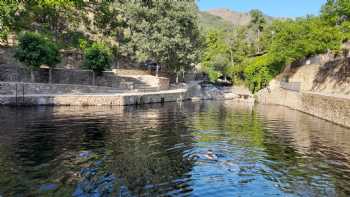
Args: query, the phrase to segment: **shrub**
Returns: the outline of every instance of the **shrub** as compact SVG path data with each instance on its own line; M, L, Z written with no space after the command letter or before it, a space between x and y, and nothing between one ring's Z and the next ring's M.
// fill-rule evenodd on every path
M20 36L19 40L19 44L16 50L15 57L18 60L23 63L27 66L31 68L38 68L42 65L46 65L50 67L55 65L60 62L60 56L59 51L57 45L46 37L38 33L26 32Z
M247 84L251 91L255 92L267 86L270 80L276 75L281 72L282 67L284 66L284 62L277 58L269 54L268 54L248 60L244 63L248 65L244 70L244 74L246 78Z
M56 44L48 38L38 33L26 32L20 36L19 40L19 44L16 50L15 54L15 58L24 64L31 69L31 79L34 83L34 78L33 69L39 68L42 65L46 65L50 67L50 83L51 81L51 68L60 62L60 55L59 50Z
M95 43L88 47L84 50L84 52L85 60L83 66L83 68L93 70L95 73L100 74L107 69L111 67L112 58L110 49L104 44L102 43Z

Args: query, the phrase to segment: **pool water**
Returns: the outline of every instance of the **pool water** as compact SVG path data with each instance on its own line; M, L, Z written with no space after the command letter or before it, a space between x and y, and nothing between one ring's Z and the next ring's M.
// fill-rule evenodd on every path
M59 197L74 196L225 196L350 196L350 130L320 119L287 108L276 106L253 105L231 102L188 102L159 104L137 107L46 107L24 108L0 108L0 196L55 196Z

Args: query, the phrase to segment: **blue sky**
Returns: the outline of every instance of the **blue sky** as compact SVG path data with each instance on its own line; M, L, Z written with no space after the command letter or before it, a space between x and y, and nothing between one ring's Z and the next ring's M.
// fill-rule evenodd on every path
M198 5L200 9L204 11L209 9L218 8L226 8L237 11L246 12L252 9L258 9L262 10L266 14L271 16L282 17L295 17L304 16L308 14L318 15L321 7L327 0L198 0Z

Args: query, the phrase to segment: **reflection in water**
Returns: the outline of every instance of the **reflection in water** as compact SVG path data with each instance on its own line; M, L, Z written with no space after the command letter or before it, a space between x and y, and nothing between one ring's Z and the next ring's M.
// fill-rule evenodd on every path
M85 107L0 108L0 196L91 196L95 195L106 196L350 196L350 130L333 124L283 107L271 106L252 106L231 102L210 102L206 103L191 103L156 105L141 107Z

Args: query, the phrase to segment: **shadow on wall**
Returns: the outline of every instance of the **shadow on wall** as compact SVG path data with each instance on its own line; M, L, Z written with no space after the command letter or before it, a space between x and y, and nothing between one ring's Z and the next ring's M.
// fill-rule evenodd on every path
M350 58L343 58L345 59L341 59L325 63L319 70L313 82L313 85L312 90L320 91L326 88L324 85L325 83L332 82L334 88L340 87L347 86L350 84ZM342 93L349 94L350 90L346 90L344 87L344 92Z

